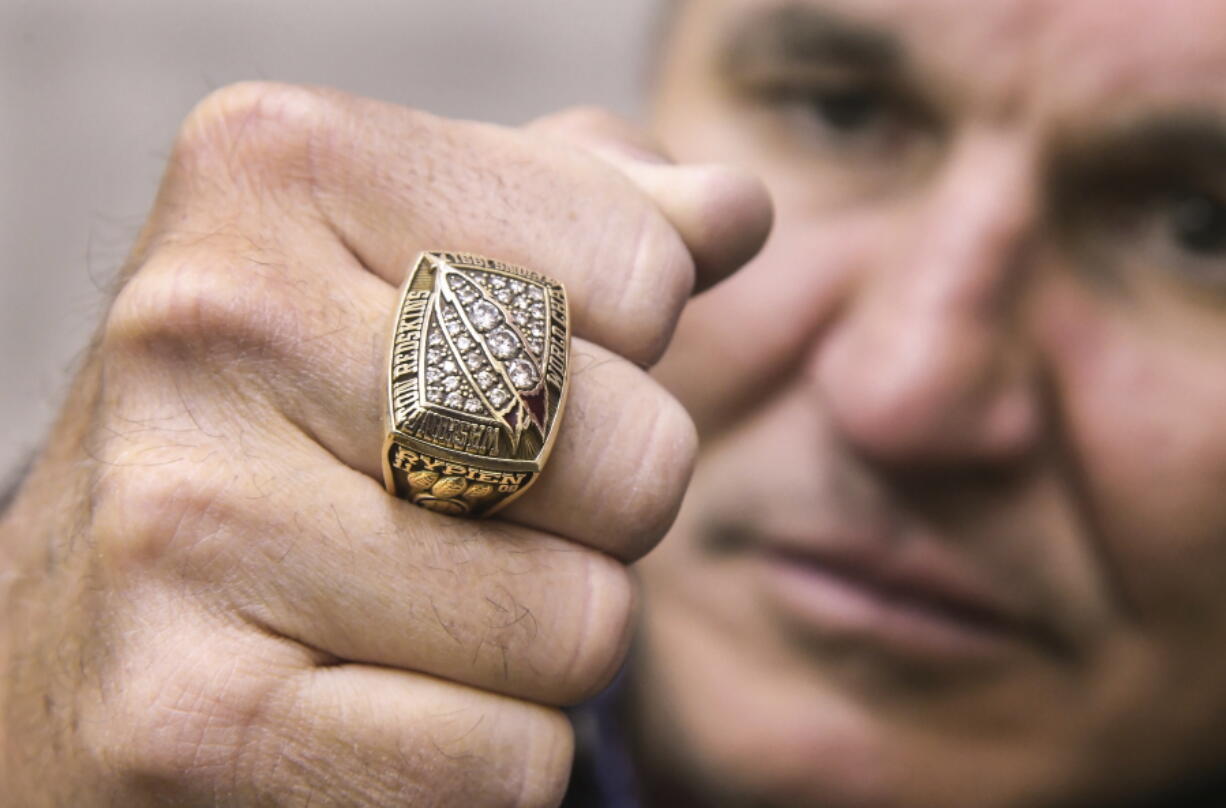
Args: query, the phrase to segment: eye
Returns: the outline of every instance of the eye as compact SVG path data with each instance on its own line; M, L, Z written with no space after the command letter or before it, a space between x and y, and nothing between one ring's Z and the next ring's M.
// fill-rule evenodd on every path
M859 202L878 195L894 192L923 179L938 157L946 134L936 110L899 78L860 69L818 66L740 75L733 80L734 100L743 103L743 126L761 142L762 153L792 169L790 174L812 199L831 202Z
M820 122L841 133L851 133L868 128L881 123L886 113L886 101L879 92L868 88L850 88L812 94L810 104L813 112Z
M926 129L919 117L897 96L888 89L869 83L831 83L797 88L785 106L793 123L793 131L812 147L822 149L846 159L854 157L870 160L879 168L893 164L907 153L909 147L922 141Z
M1138 282L1164 280L1186 285L1187 290L1212 293L1216 301L1226 295L1226 173L1217 167L1222 162L1200 158L1186 149L1170 149L1156 157L1127 152L1079 173L1076 166L1059 167L1055 176L1063 181L1052 185L1052 222L1068 245L1082 254L1086 267L1094 269L1097 276Z
M1196 257L1213 258L1226 255L1226 203L1206 193L1184 191L1170 194L1165 205L1165 228L1171 241L1180 249Z

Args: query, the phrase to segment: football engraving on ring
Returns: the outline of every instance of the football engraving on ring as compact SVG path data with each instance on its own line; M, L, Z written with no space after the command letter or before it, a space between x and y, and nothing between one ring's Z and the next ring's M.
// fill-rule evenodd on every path
M486 516L517 497L535 480L550 451L567 393L570 326L565 291L558 282L523 268L468 253L428 252L420 254L404 285L391 343L388 382L387 431L383 462L388 491L427 508L450 515Z

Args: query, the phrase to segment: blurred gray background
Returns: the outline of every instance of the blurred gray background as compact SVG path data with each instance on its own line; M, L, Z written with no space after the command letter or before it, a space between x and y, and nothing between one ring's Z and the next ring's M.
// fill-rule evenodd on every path
M656 0L286 0L171 2L124 0L0 0L0 257L0 391L0 478L37 446L64 392L70 371L104 306L102 291L125 254L147 210L179 119L209 90L239 79L260 78L325 84L450 115L514 124L566 105L594 102L637 117Z

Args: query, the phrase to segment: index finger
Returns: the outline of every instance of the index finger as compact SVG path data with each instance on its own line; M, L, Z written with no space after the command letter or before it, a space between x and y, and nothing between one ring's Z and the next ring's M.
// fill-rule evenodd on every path
M688 227L687 237L643 188L623 172L583 150L517 130L445 119L398 106L328 91L269 85L244 85L221 92L202 104L190 129L203 135L188 139L193 150L246 168L242 184L268 197L280 191L308 192L313 214L327 224L366 267L392 284L399 284L418 251L440 249L475 253L528 267L563 282L570 296L575 333L644 365L657 359L666 344L674 322L695 284L707 286L734 268L717 261L695 262L693 255L704 253L703 232L716 239L727 230L706 221ZM737 208L696 200L699 209L718 212ZM735 186L713 182L706 189L739 194ZM270 151L254 160L235 155L250 149ZM692 194L703 194L703 183L687 182Z

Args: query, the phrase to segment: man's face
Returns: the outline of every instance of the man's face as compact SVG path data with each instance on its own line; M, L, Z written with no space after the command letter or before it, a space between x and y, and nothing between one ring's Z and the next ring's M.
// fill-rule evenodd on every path
M701 782L729 804L981 808L1119 800L1216 769L1226 758L1226 232L1226 6L1217 0L1157 4L1149 0L814 0L783 5L768 0L692 0L680 10L662 70L655 115L660 136L680 160L737 162L765 179L776 201L776 228L765 252L743 273L696 299L659 374L696 416L705 450L676 530L641 566L646 598L638 713L647 751L680 781Z

